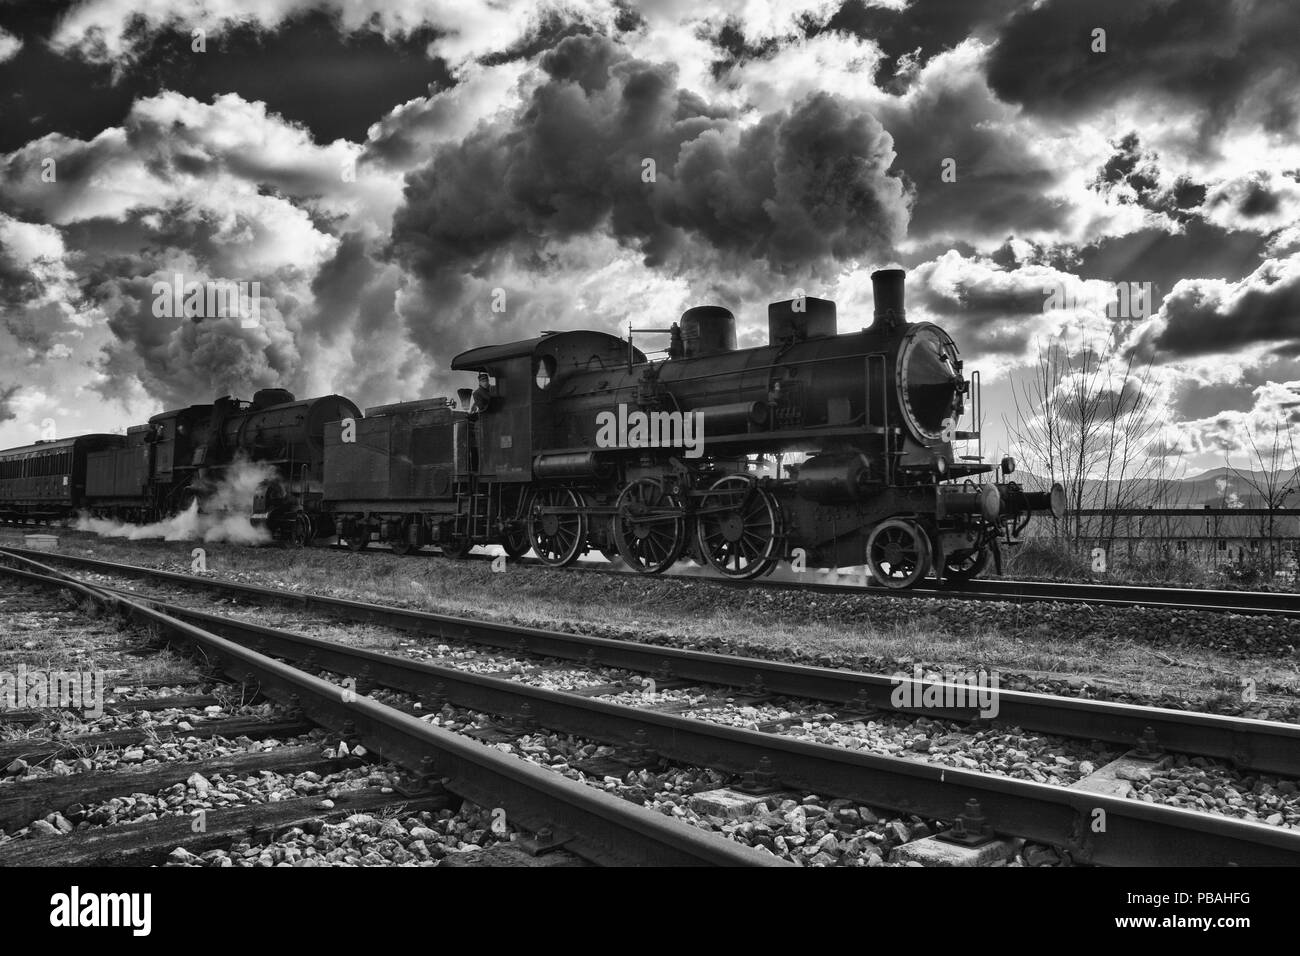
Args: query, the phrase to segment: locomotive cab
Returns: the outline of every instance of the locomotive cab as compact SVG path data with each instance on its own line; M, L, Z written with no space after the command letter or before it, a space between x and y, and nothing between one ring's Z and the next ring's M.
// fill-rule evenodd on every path
M478 418L476 434L479 460L477 475L484 480L519 483L548 478L577 477L596 473L595 457L586 455L590 448L582 448L582 461L568 457L579 449L566 448L566 434L559 419L564 417L571 378L578 373L609 371L603 387L608 390L629 359L629 343L613 335L588 330L548 333L533 339L471 350L456 357L450 366L457 371L487 372L497 382L489 411ZM645 362L645 355L632 348L632 360Z

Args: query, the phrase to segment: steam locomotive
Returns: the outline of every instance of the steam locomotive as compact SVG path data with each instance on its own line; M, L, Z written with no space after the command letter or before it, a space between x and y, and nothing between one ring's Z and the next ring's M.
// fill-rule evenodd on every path
M979 439L978 432L957 429L969 403L978 422L978 373L967 380L956 344L940 326L907 322L903 305L904 272L896 269L873 273L874 321L858 333L838 334L834 302L806 296L769 305L767 346L738 350L733 313L716 305L691 308L667 330L630 330L627 339L596 331L568 331L467 351L456 357L451 368L480 375L479 391L367 409L365 416L339 395L299 402L281 390L262 390L249 407L229 399L156 417L128 433L124 447L89 452L83 507L161 511L183 507L238 455L273 465L276 476L260 487L254 517L280 536L300 545L335 533L355 551L382 541L401 554L430 544L455 557L480 544L499 544L513 557L532 550L543 563L563 567L594 548L642 573L660 573L686 556L739 580L769 573L784 559L815 567L867 564L876 580L890 588L910 588L933 571L940 577L971 579L1000 558L1000 543L1014 540L1034 513L1064 514L1064 491L1027 492L1011 479L1013 460L994 466L955 452L953 443ZM669 335L666 360L652 361L633 343L635 332ZM110 460L140 462L125 482L98 480Z
M326 422L361 413L351 401L336 395L299 401L285 389L260 389L250 403L225 396L213 402L157 414L145 424L130 427L124 435L87 435L0 452L0 519L15 521L54 521L79 513L134 522L150 522L209 502L231 469L243 462L255 463L266 479L259 483L253 505L260 521L287 538L308 525L298 515L319 510L323 492L323 433Z

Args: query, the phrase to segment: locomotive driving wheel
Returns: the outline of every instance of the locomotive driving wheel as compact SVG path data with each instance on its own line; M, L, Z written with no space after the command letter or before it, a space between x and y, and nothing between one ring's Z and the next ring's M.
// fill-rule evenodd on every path
M581 503L574 491L564 488L549 488L540 490L535 494L527 524L529 541L540 561L551 566L566 566L578 558L587 540L587 519L580 509Z
M990 550L982 547L948 558L944 565L944 574L946 578L959 581L968 581L977 577L987 568L990 558Z
M921 527L913 522L900 519L889 519L879 524L872 530L867 543L867 563L874 578L885 587L898 590L911 587L927 575L931 566L932 550L928 536Z
M612 520L613 539L624 561L638 573L659 573L671 567L680 557L687 543L687 523L680 498L666 491L661 481L654 478L641 478L628 484L619 495L616 514Z
M769 571L778 560L781 531L780 507L775 499L746 476L730 475L715 482L701 500L697 513L697 544L702 556L716 569L727 576L740 579L754 578Z

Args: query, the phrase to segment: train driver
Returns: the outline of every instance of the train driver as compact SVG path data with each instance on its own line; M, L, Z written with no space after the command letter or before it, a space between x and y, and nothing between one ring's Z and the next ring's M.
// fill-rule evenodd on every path
M478 387L473 391L471 413L477 414L488 410L491 397L490 375L482 370L478 376Z

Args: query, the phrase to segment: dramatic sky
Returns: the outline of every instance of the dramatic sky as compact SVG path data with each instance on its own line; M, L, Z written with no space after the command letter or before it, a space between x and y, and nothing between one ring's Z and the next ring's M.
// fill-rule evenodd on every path
M1242 458L1244 432L1300 418L1300 3L1277 0L588 0L514 4L496 0L0 0L0 448L32 441L50 419L60 435L122 428L166 408L280 384L302 395L336 391L367 405L442 393L461 382L446 366L459 350L561 328L669 324L686 306L717 301L738 313L743 346L766 339L765 303L803 291L838 301L841 332L870 323L870 271L891 264L907 268L909 318L941 322L984 376L990 454L1009 446L1001 421L1041 349L1053 343L1150 368L1145 384L1165 429L1161 443L1193 472ZM258 282L260 321L251 329L237 317L192 319L155 315L154 284L180 274L188 281ZM1151 288L1150 308L1107 315L1116 282Z

